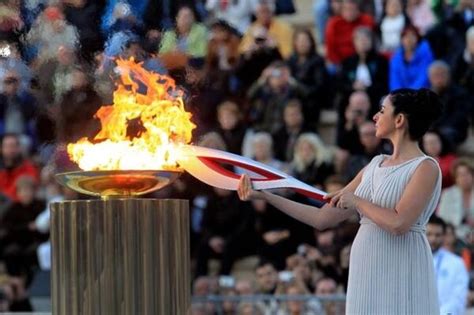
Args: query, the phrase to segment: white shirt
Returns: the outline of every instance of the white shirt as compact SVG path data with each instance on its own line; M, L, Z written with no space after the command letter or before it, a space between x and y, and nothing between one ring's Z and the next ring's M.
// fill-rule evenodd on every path
M442 248L433 254L435 273L437 282L438 294L441 315L464 315L466 311L466 306L468 290L469 278L468 273L462 259L458 256Z
M382 21L380 26L381 30L382 48L385 50L392 51L400 46L401 34L402 31L405 26L405 18L401 13L400 15L393 17L386 16Z
M370 87L372 84L372 82L370 72L368 66L365 64L359 64L356 70L356 80L362 82L366 87Z
M251 16L258 3L256 0L239 0L235 4L233 0L227 0L228 4L224 10L220 7L221 0L206 0L206 9L214 14L215 18L224 20L239 31L243 35L251 24Z

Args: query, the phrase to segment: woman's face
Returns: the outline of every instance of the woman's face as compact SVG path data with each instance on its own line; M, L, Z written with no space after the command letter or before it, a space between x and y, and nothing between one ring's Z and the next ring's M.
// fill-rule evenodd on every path
M472 172L468 167L464 165L459 165L455 170L455 182L457 186L464 190L465 189L472 189L473 185L473 176Z
M374 115L373 119L375 123L376 131L376 136L379 138L388 138L395 128L394 119L394 108L390 99L391 98L386 96L381 106L379 111Z
M314 160L315 155L315 151L313 147L309 142L305 141L303 141L299 146L298 150L301 158L304 162L310 162L313 160Z
M393 17L399 15L402 11L402 5L400 1L398 0L389 0L386 2L386 6L385 8L387 17L388 16Z
M372 39L364 34L357 34L354 38L354 45L356 52L360 54L369 52L372 48Z
M441 141L439 137L436 133L431 132L427 132L423 137L423 146L425 150L426 154L432 157L439 157L441 153L442 149L442 145Z
M291 314L296 313L294 314L298 314L303 311L303 302L301 301L288 301L288 308ZM299 289L293 286L287 289L287 295L298 295L302 294Z
M193 12L189 8L185 7L178 12L176 19L177 23L177 28L182 32L187 32L191 29L192 25L195 21Z
M267 160L270 156L271 158L271 146L265 141L258 141L254 143L254 149L255 159L258 160Z
M300 32L295 38L295 47L297 54L302 55L307 55L310 51L311 47L311 43L309 38L307 34L303 32Z
M416 34L412 31L407 31L401 39L402 44L403 48L407 51L414 51L415 47L416 48L418 40Z

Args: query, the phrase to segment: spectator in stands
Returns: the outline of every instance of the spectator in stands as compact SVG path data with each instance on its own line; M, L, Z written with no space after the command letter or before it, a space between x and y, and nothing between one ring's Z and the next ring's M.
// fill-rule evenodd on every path
M288 166L284 163L282 161L278 160L274 157L273 150L273 142L272 138L270 134L266 132L258 132L253 134L251 139L253 150L253 159L261 163L268 165L273 168L283 171L288 171Z
M358 27L353 34L353 41L355 49L355 54L343 60L341 72L341 90L346 98L354 91L365 91L369 96L372 104L378 104L383 96L388 93L388 63L386 58L381 55L375 50L373 34L372 30L367 27ZM372 116L379 110L372 107L369 115Z
M71 88L72 71L81 65L80 64L75 50L67 46L60 46L56 51L55 55L48 59L39 61L36 70L36 74L40 92L40 98L44 104L48 104L47 107L51 107L61 101L61 97Z
M311 309L311 304L307 302L298 300L293 300L289 299L288 301L281 303L277 315L317 315L316 311ZM301 296L302 295L308 295L309 293L308 289L299 281L297 279L291 280L287 283L280 283L278 291L276 294L281 294L286 295L290 297L293 295Z
M239 306L237 311L237 315L265 315L265 306L258 302L257 303L241 302Z
M354 54L355 52L355 48L353 44L353 33L356 28L363 26L373 29L375 25L374 19L369 15L361 12L358 2L354 0L342 0L341 15L331 17L328 22L326 29L325 35L327 55L327 60L333 65L338 66L346 58Z
M181 7L185 5L188 5L195 9L201 1L179 0L172 0L174 1L161 0L149 1L133 0L139 3L147 3L143 13L143 18L147 32L147 37L160 37L161 30L170 30L173 26L173 21Z
M367 93L363 91L355 91L350 95L347 107L341 110L343 113L338 121L337 128L336 142L338 147L352 154L358 154L363 153L363 148L359 138L358 126L361 125L364 121L368 120L371 107L370 99Z
M91 139L97 134L100 129L100 124L98 119L93 118L99 108L103 105L102 100L93 88L89 78L85 72L81 69L72 70L71 77L71 87L64 95L58 107L59 118L56 120L57 128L57 140L62 143L68 143L75 142L81 138L86 137Z
M296 178L310 185L314 185L321 188L327 177L333 174L334 170L332 162L332 156L328 148L323 143L319 136L313 133L303 133L298 138L295 145L294 157L291 164L292 168L292 172L295 177Z
M257 37L259 41L265 42L267 46L277 47L279 51L284 58L288 58L292 52L292 42L293 30L290 25L274 17L274 12L275 8L273 2L268 0L264 0L259 2L255 10L256 21L250 26L244 35L239 49L242 54L244 54L255 49ZM260 31L259 37L255 36L256 30L263 28L264 32Z
M164 33L159 50L160 54L165 53L172 53L183 54L189 57L198 58L204 58L207 52L207 42L208 32L205 26L198 22L196 20L195 14L190 6L184 6L179 9L176 18L176 24L175 28Z
M294 32L293 45L293 53L287 62L289 66L292 76L308 90L308 97L307 106L304 110L307 124L316 127L319 121L319 115L321 108L329 107L331 103L331 88L330 79L325 66L325 61L317 52L316 47L316 43L310 31L306 29Z
M245 94L247 90L261 75L264 70L272 63L277 60L282 60L282 55L273 41L268 38L268 30L262 26L255 26L251 32L250 28L247 32L252 41L248 46L244 52L240 51L241 57L235 72L236 77L238 80L240 91Z
M217 120L219 125L217 131L222 137L226 143L227 151L233 153L241 155L242 151L242 146L244 137L246 132L246 128L243 124L241 111L236 103L232 101L225 101L218 106L217 111Z
M249 88L248 95L250 104L250 110L249 117L253 127L258 131L276 132L283 124L283 115L284 107L290 99L298 99L302 102L307 95L307 90L292 77L288 66L282 62L276 61L264 70L260 78Z
M305 226L292 218L285 215L280 212L272 206L264 201L256 200L252 204L256 214L257 250L258 256L262 259L272 261L277 270L281 270L285 269L287 257L295 253L298 247L302 243L311 243L312 229Z
M109 0L104 10L100 27L106 38L109 37L119 30L124 30L137 27L137 26L141 29L143 25L142 17L146 6L149 1L137 0L124 1L116 0Z
M24 61L18 44L10 41L0 41L0 79L3 79L8 72L12 70L18 74L20 81L19 87L19 91L24 92L30 90L31 81L32 77L32 71L25 61Z
M285 162L290 162L293 158L294 152L294 148L297 138L303 133L311 130L307 127L304 120L302 105L300 101L296 99L289 101L284 108L283 117L284 125L272 135L273 139L275 158Z
M240 38L232 28L227 23L220 21L216 21L210 27L210 33L208 45L208 49L206 59L206 66L208 75L213 82L218 82L217 85L229 95L237 90L236 83L232 81L235 68L236 68L240 57L238 49L240 42Z
M317 297L325 297L335 295L337 292L337 282L333 279L328 277L324 277L316 282L316 288L314 292ZM343 308L342 302L327 301L323 303L324 311L324 315L334 315L339 314L338 309L340 312Z
M52 58L58 50L60 46L66 46L74 50L78 48L79 36L76 28L65 20L64 14L60 8L56 6L48 6L38 18L27 35L27 42L31 49L37 51L37 57L41 60Z
M474 122L474 107L472 103L474 100L474 26L471 26L466 32L466 43L465 48L460 54L455 61L453 66L452 73L452 78L454 82L465 88L465 89L470 95L471 100L471 105L470 109L471 113L471 122Z
M471 230L474 226L474 168L469 160L463 159L459 159L453 163L451 171L454 178L454 185L442 191L438 212L438 215L445 221L454 225L459 237L464 238Z
M446 229L446 224L442 219L432 215L428 223L426 234L432 250L435 272L437 283L439 301L441 314L463 315L466 311L466 307L469 279L468 273L461 258L441 247L443 246Z
M251 17L257 4L257 0L244 0L228 1L210 0L206 0L206 8L215 18L219 19L224 20L237 30L240 34L244 34L247 30L251 23Z
M401 44L401 34L403 30L408 22L407 18L403 12L403 4L401 0L389 0L385 2L385 16L383 17L379 26L381 35L381 52L389 56L391 56L394 52Z
M8 273L15 276L26 276L26 278L31 279L33 267L37 265L37 260L36 249L39 244L47 239L48 237L31 228L36 218L42 211L46 207L44 201L36 199L35 195L37 191L36 180L28 175L23 175L16 182L16 192L18 196L18 200L10 205L3 215L0 221L1 230L0 233L1 236L0 241L1 245L0 249L1 257L5 261Z
M470 27L474 26L474 3L469 0L460 0L457 6L451 16L447 20L447 24L453 28L459 34L465 34Z
M185 102L186 110L192 113L193 121L198 127L194 130L194 134L200 136L209 131L214 130L217 125L217 119L216 114L218 105L229 97L225 90L223 90L218 82L214 82L209 76L203 59L198 58L190 59L185 69L185 75L183 85L186 92Z
M451 80L450 67L447 63L438 60L432 63L429 68L429 80L431 85L431 89L439 95L445 105L443 114L440 120L435 123L433 127L439 131L450 144L457 145L463 142L467 137L467 133L469 125L469 109L470 105L468 95L466 91Z
M428 68L433 60L433 54L427 41L423 40L415 26L407 25L402 32L401 37L401 45L395 52L390 62L389 71L389 87L391 91L400 88L415 88L429 87L428 72Z
M314 292L315 289L314 284L314 279L309 260L304 256L304 252L299 253L290 256L286 258L286 270L291 271L296 279L300 282L304 284L304 285L310 292ZM298 247L299 251L301 250L301 247Z
M359 136L360 142L363 148L363 152L359 154L350 155L347 165L344 176L347 181L351 181L359 172L361 170L371 161L373 157L380 154L389 153L383 144L382 140L375 136L376 132L375 123L371 121L366 121L358 126Z
M237 280L235 285L235 289L238 295L244 296L248 295L247 296L255 294L255 289L253 281L248 279L239 279L241 280Z
M436 18L433 13L427 0L408 0L406 10L407 15L410 19L411 23L417 28L421 36L424 36L429 29L434 26L436 22Z
M199 276L194 280L193 284L192 295L196 297L204 297L215 294L217 292L213 292L211 282L213 281L209 277L205 276ZM215 307L213 303L201 303L193 303L193 312L194 308L198 309L203 312L195 314L209 314L215 311ZM196 313L191 313L194 314Z
M277 270L272 262L267 260L260 260L255 270L255 273L257 285L257 294L267 294L274 295L278 281L278 275Z
M255 243L251 240L255 240L254 224L254 216L249 206L241 202L236 195L230 191L217 188L213 188L213 193L209 198L203 214L202 223L202 234L201 241L197 249L196 276L207 275L208 267L208 261L212 256L220 259L221 263L219 274L228 275L231 271L234 261L239 258L255 253Z
M448 251L464 258L467 252L470 258L471 256L470 251L465 240L463 240L457 236L456 228L450 223L446 223L446 231L444 239L443 247ZM470 271L470 265L472 265L471 261L465 262L466 266Z
M20 177L26 175L30 176L37 181L39 180L39 173L37 167L27 158L22 155L20 143L20 136L16 134L5 134L2 139L1 148L2 154L0 172L0 192L14 201L18 201L17 188L17 182Z
M33 123L37 109L36 99L28 92L24 90L20 90L20 78L17 72L13 69L7 71L3 79L2 86L3 90L0 94L0 133L4 134L9 133L26 134L34 138L35 134L34 125Z
M63 1L64 5L64 14L67 21L77 29L79 37L81 56L88 61L92 61L94 54L102 49L104 43L101 32L97 32L97 25L90 22L100 20L100 14L102 13L103 5L99 2L88 0L69 0L67 1Z
M438 161L441 170L442 178L442 187L446 188L450 186L454 183L452 173L451 175L451 170L453 163L457 158L456 154L452 152L451 146L449 144L438 131L434 130L430 130L423 136L421 145L424 152L428 155L434 158Z
M2 281L0 285L0 289L4 296L7 300L9 305L6 305L7 308L6 311L15 312L29 312L33 311L32 306L28 297L28 293L26 287L26 281L24 278L20 277L6 276Z

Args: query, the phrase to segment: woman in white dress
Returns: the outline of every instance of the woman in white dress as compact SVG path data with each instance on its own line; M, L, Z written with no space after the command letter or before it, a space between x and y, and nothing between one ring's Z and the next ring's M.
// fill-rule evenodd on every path
M393 147L393 155L377 155L344 189L326 196L329 202L321 208L300 204L268 192L252 190L250 179L246 176L241 177L238 193L241 200L263 199L289 215L320 230L334 226L357 213L361 216L359 230L353 244L351 251L346 309L346 314L418 314L439 314L436 285L431 251L424 232L426 224L438 202L441 190L441 176L439 166L435 160L423 154L418 145L418 141L434 122L440 117L443 107L438 96L428 89L400 89L392 92L384 99L379 112L374 116L377 137L391 140Z

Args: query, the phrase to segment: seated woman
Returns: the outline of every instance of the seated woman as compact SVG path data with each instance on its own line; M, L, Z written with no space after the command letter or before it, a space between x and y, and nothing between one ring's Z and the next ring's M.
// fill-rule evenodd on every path
M426 133L423 137L422 142L422 148L425 153L430 156L436 159L439 163L442 175L442 187L446 188L454 184L453 178L451 174L451 170L453 163L457 158L457 155L453 153L447 141L442 136L439 132L435 130L431 130Z
M447 222L454 225L458 236L464 238L471 231L474 226L474 168L469 160L465 159L458 159L454 164L452 168L452 176L453 174L455 184L442 192L438 211L438 215Z
M294 177L310 185L314 185L320 187L322 187L326 178L334 173L331 161L332 157L328 149L324 145L319 136L313 133L304 133L298 137L295 146L294 158L291 164Z
M409 25L404 28L401 37L401 46L395 52L390 62L389 71L389 87L391 91L400 88L411 88L416 89L430 86L428 76L428 67L434 59L432 51L427 41L423 40L415 26Z
M159 52L161 54L169 53L179 55L183 55L194 58L204 58L207 52L207 38L208 32L205 26L197 22L195 15L191 7L187 6L182 6L178 12L176 18L176 26L172 29L164 33L163 36L160 47Z

